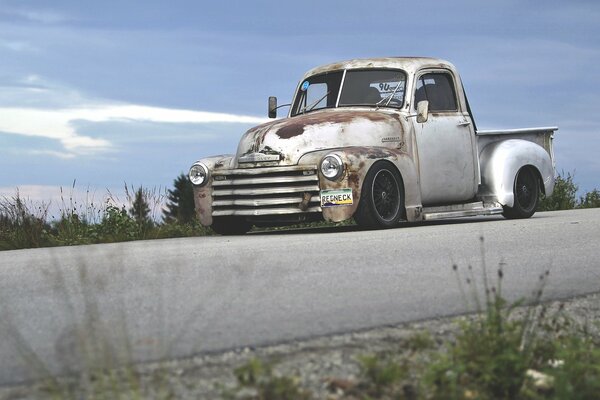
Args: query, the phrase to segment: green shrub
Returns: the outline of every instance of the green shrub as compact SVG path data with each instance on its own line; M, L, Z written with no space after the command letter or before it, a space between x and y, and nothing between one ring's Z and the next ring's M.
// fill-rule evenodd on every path
M571 334L561 340L557 346L556 359L562 362L556 367L547 367L545 372L554 378L554 387L552 399L579 400L598 399L600 395L600 348L589 335L577 335Z
M120 208L110 204L107 204L104 215L100 223L94 227L94 233L97 239L101 242L111 242L130 241L140 238L140 226L135 219L128 214L124 206Z
M211 230L201 225L196 219L188 223L179 223L175 221L161 224L156 227L157 231L157 238L173 238L186 237L205 236L213 234Z
M584 195L585 196L580 197L578 208L596 208L600 207L600 191L597 189L592 190L594 191L588 192Z
M310 393L301 389L296 380L288 376L279 376L274 374L271 365L262 362L256 359L253 359L244 365L236 369L234 373L240 386L238 389L238 394L231 397L244 399L261 400L308 400L312 398ZM241 388L251 389L252 393L244 396L240 397L239 393Z
M408 366L397 362L385 354L364 356L359 359L360 363L361 374L362 380L361 384L357 386L361 393L378 398L389 395L399 391L398 385L408 376Z
M542 195L538 208L539 211L546 211L567 210L575 208L577 204L576 194L579 187L573 182L573 175L567 173L565 177L563 171L563 175L559 174L555 179L555 184L553 194L548 197Z
M482 236L481 241L482 256L484 261L482 265L482 283L484 294L484 302L480 301L481 296L476 285L476 281L470 266L465 281L471 291L471 296L477 308L478 313L473 320L462 323L454 343L450 344L446 353L440 354L430 366L425 378L425 386L434 399L461 399L466 398L489 399L514 399L521 398L521 391L527 381L526 370L539 367L540 361L535 356L544 353L538 349L548 344L539 334L539 326L546 311L539 311L538 305L542 295L548 273L542 274L530 305L522 317L513 316L516 307L522 304L522 300L509 306L502 296L502 283L504 275L501 264L497 271L497 281L495 286L491 286L487 277ZM452 267L456 274L460 288L468 305L468 298L463 288L457 265Z
M89 244L94 242L95 235L94 237L93 227L88 222L84 220L76 213L63 214L61 219L53 223L49 232L48 230L50 242L54 245L70 245Z

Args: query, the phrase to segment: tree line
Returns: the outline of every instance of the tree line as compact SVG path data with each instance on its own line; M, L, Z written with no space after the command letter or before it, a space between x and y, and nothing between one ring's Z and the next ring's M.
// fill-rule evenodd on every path
M141 186L137 189L125 187L128 207L110 195L102 205L92 204L81 204L70 198L63 205L58 218L48 216L48 205L31 203L19 196L18 189L15 196L0 198L0 250L67 245L115 242L135 240L212 235L212 230L201 225L197 219L194 205L193 186L186 174L181 174L173 180L173 187L165 192L145 189ZM542 196L538 211L548 211L600 207L600 191L595 189L578 197L578 186L573 179L573 174L563 174L557 176L553 195L546 197Z

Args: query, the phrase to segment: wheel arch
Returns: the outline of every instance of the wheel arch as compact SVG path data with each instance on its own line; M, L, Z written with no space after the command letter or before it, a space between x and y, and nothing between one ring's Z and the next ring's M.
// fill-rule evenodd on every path
M383 148L377 147L370 147L367 152L361 148L348 148L343 150L347 158L357 171L361 184L361 193L366 176L371 169L378 163L384 162L391 166L400 177L403 192L404 208L404 217L409 221L414 221L420 218L422 203L417 169L413 159L406 153L396 149Z

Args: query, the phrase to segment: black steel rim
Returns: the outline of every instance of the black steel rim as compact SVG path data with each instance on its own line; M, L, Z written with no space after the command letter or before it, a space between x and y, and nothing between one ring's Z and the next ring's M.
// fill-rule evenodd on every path
M528 211L535 206L536 192L535 177L528 168L520 171L517 177L516 186L515 188L516 200L523 210Z
M391 171L383 169L377 172L376 176L374 178L372 188L372 193L374 206L380 218L386 221L390 221L394 219L397 214L399 208L400 198L399 187L396 179Z

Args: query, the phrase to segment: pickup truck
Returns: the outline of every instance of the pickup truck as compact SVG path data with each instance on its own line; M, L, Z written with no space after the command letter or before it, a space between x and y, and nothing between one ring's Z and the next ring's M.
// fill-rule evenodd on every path
M200 223L220 234L244 234L254 226L273 226L320 220L339 222L353 218L359 226L367 228L391 228L402 222L485 215L502 214L507 218L527 218L535 214L540 194L551 195L554 187L555 168L552 141L557 127L546 127L504 130L477 130L459 74L451 63L436 58L396 57L352 60L325 65L309 70L298 84L287 116L249 129L241 138L236 153L204 158L191 165L189 176L194 188L195 207ZM277 118L277 98L269 97L269 117Z

